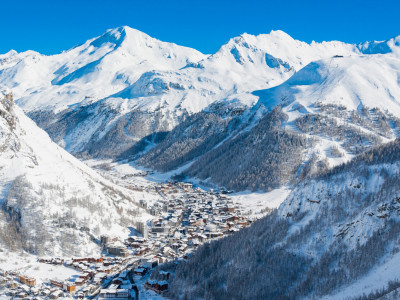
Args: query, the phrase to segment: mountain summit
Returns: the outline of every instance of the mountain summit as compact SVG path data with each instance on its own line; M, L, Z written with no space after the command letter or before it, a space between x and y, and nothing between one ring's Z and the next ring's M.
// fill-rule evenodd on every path
M275 178L280 185L290 179L294 172L308 174L318 162L327 167L347 160L369 147L390 141L398 135L398 125L396 115L400 109L398 101L400 90L398 83L399 61L399 37L379 42L367 42L357 45L336 41L317 43L307 43L296 40L280 30L258 35L243 34L231 39L214 54L205 55L193 49L160 41L134 29L125 26L107 31L102 35L58 55L44 56L34 52L4 54L0 70L0 81L14 92L17 104L42 128L46 130L54 141L70 152L86 157L138 160L143 165L166 172L190 163L191 167L182 174L206 180L209 175L218 173L213 166L224 161L223 153L230 153L234 146L221 151L222 142L238 143L237 134L243 133L242 143L249 147L251 141L243 136L250 130L259 141L270 142L275 140L275 136L259 136L266 127L276 133L283 129L290 135L305 135L294 142L295 148L303 154L296 159L295 168ZM237 182L216 176L213 183L237 187ZM310 151L303 137L319 140L319 146ZM323 131L327 123L336 128L335 134ZM341 158L331 156L330 149L338 148ZM271 119L278 118L280 127L270 125ZM211 125L210 130L203 131L202 123ZM249 169L254 164L261 166L260 162L248 161ZM351 139L357 136L363 137L352 143ZM248 188L248 183L240 185L240 189ZM261 187L253 183L252 190ZM255 170L248 171L252 177ZM201 147L210 140L207 147Z

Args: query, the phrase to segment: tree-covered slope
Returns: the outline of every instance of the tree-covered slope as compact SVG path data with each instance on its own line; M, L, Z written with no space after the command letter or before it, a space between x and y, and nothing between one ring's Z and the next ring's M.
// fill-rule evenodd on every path
M366 152L353 161L317 177L304 180L293 191L277 210L248 228L223 239L204 245L187 260L162 267L172 269L174 274L169 295L177 299L280 299L325 298L342 299L350 295L355 296L371 292L378 288L386 288L388 281L397 281L400 277L400 272L384 268L380 269L381 281L372 283L366 290L351 290L352 285L367 279L383 264L397 263L400 247L400 200L398 192L400 185L399 175L400 171L400 141L396 141Z

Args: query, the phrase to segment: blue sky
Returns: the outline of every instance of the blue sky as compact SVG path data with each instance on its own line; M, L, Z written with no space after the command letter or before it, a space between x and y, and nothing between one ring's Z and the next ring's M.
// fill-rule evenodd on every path
M273 29L283 30L295 38L307 42L329 40L338 40L355 43L368 40L384 40L400 34L400 20L398 16L400 9L400 1L394 0L343 0L319 1L281 0L271 1L253 0L231 1L205 0L201 1L155 0L115 0L111 1L95 0L60 0L56 1L26 0L1 0L0 31L1 36L0 53L4 53L12 49L23 51L30 49L46 54L54 54L70 48L102 33L107 29L125 25L135 28L161 40L195 48L204 53L213 53L230 38L245 32L252 34L267 33Z

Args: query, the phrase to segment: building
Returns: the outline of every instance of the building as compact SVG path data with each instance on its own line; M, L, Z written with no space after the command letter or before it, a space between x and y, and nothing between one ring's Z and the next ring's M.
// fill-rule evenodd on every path
M108 244L110 239L109 236L105 236L103 234L100 238L100 241L101 245L105 245Z
M167 290L168 288L168 282L166 281L162 281L150 280L145 283L146 288L151 289L157 292L161 292Z
M138 276L142 276L146 275L147 271L147 268L143 267L136 267L134 270L134 275Z
M99 300L100 299L108 299L112 298L125 299L130 299L129 292L127 289L102 289L100 292Z
M23 284L25 284L29 286L35 286L36 283L36 279L26 276L22 275L20 275L19 277L18 275L18 280Z
M141 235L142 233L142 235L144 239L148 239L148 228L146 222L144 222L140 221L136 223L136 229Z
M169 231L169 227L167 226L152 226L151 228L151 232L154 233L168 233Z
M67 283L63 285L63 289L66 291L67 291L71 293L76 291L76 286L72 284L68 283Z
M147 201L145 200L139 200L139 203L141 207L146 208L147 208Z
M126 248L122 246L118 246L108 245L106 246L106 250L109 254L117 256L126 257L129 255L129 254Z

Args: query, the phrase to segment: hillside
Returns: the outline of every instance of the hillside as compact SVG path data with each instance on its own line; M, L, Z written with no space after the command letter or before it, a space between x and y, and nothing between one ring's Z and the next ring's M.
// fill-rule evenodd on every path
M56 257L97 256L101 254L100 235L115 236L129 248L127 259L107 277L119 276L123 268L137 268L123 276L138 287L141 295L150 295L144 288L148 279L169 280L168 290L161 295L176 299L394 299L400 294L400 194L400 36L388 40L349 44L337 41L305 43L294 39L280 30L258 35L243 34L228 41L216 53L205 54L193 49L157 40L140 31L125 26L113 29L59 54L47 56L31 51L20 53L13 51L0 55L0 253L10 252L16 262L26 253L32 261L44 256ZM142 263L149 266L149 272L139 280L137 276ZM95 288L109 288L112 296L116 286L104 281ZM96 260L90 269L102 274ZM166 263L154 270L155 259ZM14 260L1 259L3 265L12 265ZM146 238L133 238L140 230Z
M96 242L101 234L113 234L128 235L131 231L127 228L133 225L136 219L141 213L136 204L134 192L119 187L101 176L51 141L48 135L36 126L34 122L25 116L21 109L15 106L12 94L6 90L0 97L0 195L0 245L15 251L24 250L37 255L87 255L91 253L99 253L100 247Z
M204 55L193 49L159 41L141 32L128 27L121 27L109 31L74 48L52 56L46 56L30 51L22 53L10 52L1 56L0 82L13 90L18 105L42 128L46 130L54 141L72 153L87 157L115 158L120 156L129 157L150 149L160 142L170 131L193 115L208 110L216 104L226 106L232 109L249 111L258 103L258 96L251 92L257 90L269 89L281 84L310 63L323 59L328 60L336 55L348 57L370 56L372 60L380 55L397 60L399 38L381 42L368 42L356 45L339 42L305 43L294 39L282 31L274 31L256 36L244 34L231 39L214 54Z
M204 245L186 261L161 267L174 271L175 275L169 295L176 299L253 299L257 298L268 299L296 299L307 298L342 299L360 296L379 290L379 296L391 293L399 287L400 273L389 266L397 263L399 255L399 201L398 197L400 162L399 158L400 142L397 140L386 145L367 151L348 164L337 167L317 177L304 180L291 193L278 210L251 226L227 238ZM375 272L379 272L379 280L373 281ZM391 285L386 290L389 280Z
M324 170L346 161L369 148L395 139L399 135L400 118L400 87L397 81L400 68L400 61L390 56L376 55L375 56L335 57L310 63L282 84L272 88L253 92L258 98L258 102L250 108L238 108L222 101L210 106L208 109L189 117L169 133L162 142L142 156L137 162L144 166L165 172L188 164L181 175L235 190L267 190ZM199 120L205 125L199 127Z

